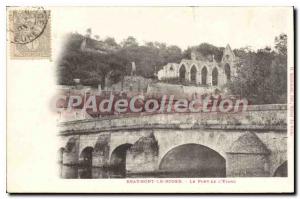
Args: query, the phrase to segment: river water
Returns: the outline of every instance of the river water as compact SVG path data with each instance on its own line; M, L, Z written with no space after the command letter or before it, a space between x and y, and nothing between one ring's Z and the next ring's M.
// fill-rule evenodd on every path
M78 178L83 179L102 178L124 178L126 177L125 172L115 169L101 168L97 167L77 166L72 166L60 164L59 167L60 167L59 172L61 178L70 179L76 179Z
M111 169L113 168L104 168L84 166L72 166L60 164L60 168L59 170L61 178L70 179L90 179L121 178L184 178L207 177L227 177L224 171L219 172L215 170L207 169L203 170L185 171L160 171L145 173L126 173L124 169L117 168Z

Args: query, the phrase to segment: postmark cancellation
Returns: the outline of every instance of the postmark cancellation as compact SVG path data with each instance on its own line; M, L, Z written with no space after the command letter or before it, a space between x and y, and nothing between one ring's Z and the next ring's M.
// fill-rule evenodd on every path
M9 39L10 57L14 59L24 59L22 58L36 59L51 58L51 47L50 14L50 10L45 10L39 7L40 8L31 8L9 9L8 12L9 34Z

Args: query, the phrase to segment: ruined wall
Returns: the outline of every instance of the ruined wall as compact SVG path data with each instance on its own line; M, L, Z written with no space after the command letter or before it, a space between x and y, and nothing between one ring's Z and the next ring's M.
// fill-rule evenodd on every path
M107 85L107 86L105 89L105 90L110 91L116 91L133 92L145 92L147 89L148 84L149 84L154 80L146 78L145 78L141 76L124 76L124 78L120 81L117 83L111 85Z

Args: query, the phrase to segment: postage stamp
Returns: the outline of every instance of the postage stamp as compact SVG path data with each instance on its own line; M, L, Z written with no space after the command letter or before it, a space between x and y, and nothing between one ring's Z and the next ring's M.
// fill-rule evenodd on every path
M51 57L51 48L50 15L50 10L45 10L40 7L29 7L31 8L21 9L9 10L8 22L9 24L10 54L11 58L18 59L24 59L28 58L32 59L49 58Z

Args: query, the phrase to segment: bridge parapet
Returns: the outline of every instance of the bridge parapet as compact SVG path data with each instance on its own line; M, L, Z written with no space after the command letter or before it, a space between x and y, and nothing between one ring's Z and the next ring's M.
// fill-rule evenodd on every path
M287 123L287 106L284 104L273 104L271 105L258 105L248 106L247 110L242 112L232 113L211 112L191 113L154 114L130 114L117 117L115 116L107 118L102 118L79 120L64 122L59 124L61 130L60 135L95 133L109 131L115 131L135 129L149 129L154 128L165 129L163 128L171 129L195 129L199 128L204 129L221 129L252 130L256 129L263 130L285 130Z
M206 113L189 113L124 115L120 117L100 118L60 123L61 152L62 163L66 165L71 164L80 164L90 156L92 167L109 167L114 168L122 163L122 168L126 170L127 174L134 175L144 174L148 172L168 172L175 168L170 165L178 165L172 161L182 157L198 157L189 147L195 148L196 152L209 153L225 167L220 169L220 176L224 176L226 171L226 176L273 176L281 165L285 164L286 160L287 142L286 138L287 126L287 105L262 105L258 106L250 106L245 112L231 113L210 112ZM177 155L185 152L181 157ZM190 165L181 165L185 167Z

